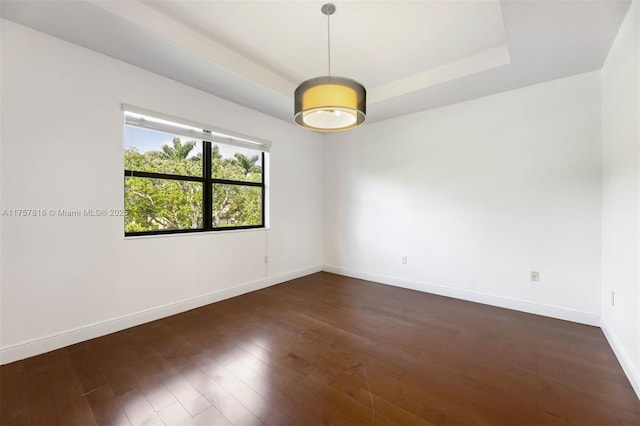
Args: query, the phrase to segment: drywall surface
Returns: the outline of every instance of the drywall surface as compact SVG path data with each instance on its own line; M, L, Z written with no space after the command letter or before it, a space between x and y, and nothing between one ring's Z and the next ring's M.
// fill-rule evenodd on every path
M631 6L602 69L602 259L602 325L612 346L639 396L640 391L640 245L640 77L639 4L636 0ZM616 294L612 301L612 293Z
M4 20L2 24L2 127L1 131L2 209L123 209L123 102L237 132L271 140L269 193L270 197L270 230L124 239L122 217L56 217L52 215L31 217L2 216L2 260L1 339L3 363L170 314L319 270L322 264L322 138L316 134L116 60Z
M600 73L592 72L368 125L351 132L327 135L324 156L325 184L324 192L325 230L324 250L326 270L392 284L592 324L599 324L601 262L600 159ZM531 271L539 272L539 282L530 281Z

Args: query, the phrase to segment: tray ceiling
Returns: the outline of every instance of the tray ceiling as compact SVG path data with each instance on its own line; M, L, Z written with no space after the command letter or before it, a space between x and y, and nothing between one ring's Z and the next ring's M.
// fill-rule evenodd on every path
M337 11L331 18L332 74L353 78L364 84L368 92L368 121L376 121L601 68L629 5L629 1L540 1L456 0L446 1L335 1ZM0 3L2 17L102 53L288 121L293 121L293 90L301 81L327 73L327 21L320 11L321 1L84 1L24 1L4 0Z

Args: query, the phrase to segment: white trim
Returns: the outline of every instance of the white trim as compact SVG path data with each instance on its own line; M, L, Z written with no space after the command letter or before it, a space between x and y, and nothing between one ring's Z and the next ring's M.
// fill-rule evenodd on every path
M122 108L125 112L125 124L145 128L161 131L200 140L206 140L212 142L228 144L261 151L269 152L272 143L267 140L234 132L223 129L210 125L154 111L141 108L127 104L122 104ZM127 112L139 116L136 117L126 114ZM203 130L211 132L212 134L205 133Z
M445 296L505 308L550 317L595 326L600 326L600 315L556 306L541 304L484 293L454 288L431 283L410 280L384 275L359 271L330 265L323 265L323 271L385 284Z
M640 374L633 364L628 354L615 335L607 326L603 321L601 328L605 337L613 351L628 379L639 400L640 398Z
M0 348L0 366L5 364L44 353L73 344L109 334L152 321L240 295L321 271L322 266L314 266L272 276L251 282L156 307L83 326L27 340Z

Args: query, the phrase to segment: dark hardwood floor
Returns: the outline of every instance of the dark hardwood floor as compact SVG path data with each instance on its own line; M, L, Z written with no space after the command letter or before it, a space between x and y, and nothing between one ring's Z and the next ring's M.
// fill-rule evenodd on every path
M640 425L640 404L622 370L598 328L323 273L319 273L1 367L1 419L3 425L109 424L298 425L340 424L349 425L388 424L423 425Z

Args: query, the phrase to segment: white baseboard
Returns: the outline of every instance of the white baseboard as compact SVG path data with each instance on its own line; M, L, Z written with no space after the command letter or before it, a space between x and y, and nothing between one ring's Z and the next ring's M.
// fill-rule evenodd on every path
M630 383L639 399L640 399L640 374L631 361L631 359L626 351L614 333L610 331L605 322L603 321L601 328L609 344L617 358Z
M314 266L264 278L259 280L220 290L126 315L51 334L33 339L27 340L0 348L0 365L5 364L44 353L70 345L119 331L148 322L152 321L240 295L321 271L322 266Z
M384 275L359 271L330 265L323 265L323 271L394 286L455 298L515 310L585 324L595 326L600 326L600 316L596 314L560 307L535 303L484 293L452 288L430 283L410 280Z

